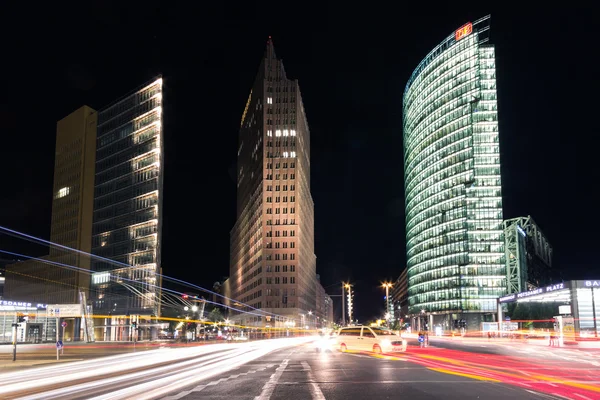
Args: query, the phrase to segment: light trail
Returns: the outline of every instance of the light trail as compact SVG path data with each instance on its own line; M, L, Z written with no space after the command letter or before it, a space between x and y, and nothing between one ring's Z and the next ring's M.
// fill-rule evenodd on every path
M359 352L378 358L397 361L403 360L415 363L437 372L479 380L504 383L523 388L535 390L539 392L572 399L574 395L590 398L600 399L600 370L592 369L588 366L582 365L583 359L576 362L569 362L549 360L536 360L526 357L479 353L430 347L424 348L410 346L406 353L394 354L375 354L368 352Z
M90 360L39 368L28 369L27 376L20 372L0 374L0 399L57 399L61 398L78 399L87 399L94 398L100 400L131 398L142 399L153 399L245 364L269 353L287 347L301 345L313 341L315 337L301 337L268 340L249 343L215 344L189 348L174 348L151 350L140 353L130 353Z

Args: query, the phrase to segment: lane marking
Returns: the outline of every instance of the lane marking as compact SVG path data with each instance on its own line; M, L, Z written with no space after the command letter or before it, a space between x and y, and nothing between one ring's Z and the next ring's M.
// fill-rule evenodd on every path
M428 369L438 372L444 373L447 374L460 376L478 380L485 381L497 382L501 382L500 380L481 376L465 373L458 372L450 370L443 368L428 367Z
M277 369L275 373L272 374L270 378L263 387L260 395L255 397L255 400L269 400L278 382L287 366L289 362L289 359L284 359Z
M309 385L311 396L313 400L326 400L325 397L317 383L316 383L310 366L307 361L302 361L301 363L308 376L310 382Z
M586 396L582 395L578 393L572 393L575 395L581 398L588 400L592 400L592 399Z

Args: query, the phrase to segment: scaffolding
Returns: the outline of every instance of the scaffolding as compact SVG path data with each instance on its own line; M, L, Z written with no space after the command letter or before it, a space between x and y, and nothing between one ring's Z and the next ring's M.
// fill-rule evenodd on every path
M536 256L549 270L552 266L552 256L553 250L545 236L531 216L509 219L504 221L505 249L508 293L516 293L537 288L537 284L532 278L541 272L535 271L531 260Z

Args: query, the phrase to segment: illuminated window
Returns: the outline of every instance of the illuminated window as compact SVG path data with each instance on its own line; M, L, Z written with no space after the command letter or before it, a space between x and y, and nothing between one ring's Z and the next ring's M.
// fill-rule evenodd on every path
M268 97L267 100L267 104L272 104L273 102L272 97Z
M104 272L100 273L94 274L92 280L94 285L95 284L99 284L106 283L110 281L110 272Z
M59 190L56 195L56 198L62 198L70 194L70 188L68 187L64 187L60 189Z
M290 132L291 137L292 136L296 136L296 131L292 129Z

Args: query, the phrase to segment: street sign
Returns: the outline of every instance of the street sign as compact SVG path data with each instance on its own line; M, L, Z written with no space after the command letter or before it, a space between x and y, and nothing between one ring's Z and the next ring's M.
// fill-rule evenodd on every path
M47 306L47 313L48 317L59 317L63 318L78 317L82 317L82 309L81 304L52 304Z
M63 348L63 342L59 340L59 341L56 342L56 348L59 350Z
M61 324L61 325L63 328L67 326L68 325L67 322L63 321Z
M60 309L59 309L52 307L48 307L47 310L47 316L50 317L58 317L60 313Z

